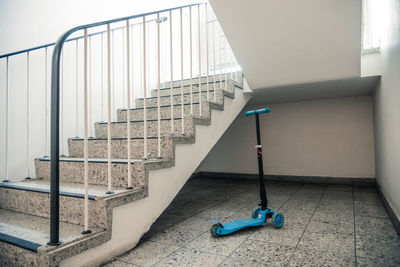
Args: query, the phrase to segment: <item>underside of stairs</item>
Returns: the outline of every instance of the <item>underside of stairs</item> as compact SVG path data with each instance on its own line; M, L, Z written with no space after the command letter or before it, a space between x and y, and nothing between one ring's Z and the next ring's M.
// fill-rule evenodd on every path
M60 159L60 238L62 242L59 246L46 245L49 240L50 170L50 161L47 157L35 159L36 178L32 179L0 183L0 266L54 266L58 265L75 266L99 263L134 246L173 199L193 172L248 101L249 96L242 92L243 84L243 75L237 71L234 80L231 74L209 77L208 91L204 76L199 87L199 79L185 80L183 93L185 118L181 117L181 81L177 81L160 90L160 106L161 158L158 158L158 119L157 90L151 90L151 97L144 99L135 99L135 108L130 110L123 109L117 110L117 121L111 123L112 151L112 194L107 194L107 122L95 122L95 137L88 140L89 154L89 222L90 234L82 234L84 222L83 210L84 202L84 155L83 139L73 138L68 140L69 155ZM130 112L131 124L131 180L133 189L127 189L127 112ZM143 159L144 151L144 112L143 104L145 100L147 105L147 159ZM171 135L171 89L174 98L172 107L174 131ZM182 132L182 119L184 119L184 136ZM202 113L200 117L200 101Z

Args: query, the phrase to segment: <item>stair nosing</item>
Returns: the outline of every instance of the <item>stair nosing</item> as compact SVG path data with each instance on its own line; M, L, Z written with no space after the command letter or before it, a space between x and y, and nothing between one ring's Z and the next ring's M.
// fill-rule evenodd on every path
M36 253L38 252L38 248L42 246L41 244L36 243L17 237L9 235L2 233L0 233L0 241L3 242L28 250Z
M138 107L140 108L133 108L129 110L141 110L145 109L142 107ZM160 105L160 108L167 107L171 107L171 105ZM156 109L159 107L147 107L147 109ZM195 102L193 103L192 104L194 105L200 104L199 102ZM181 104L174 104L173 106L175 107L176 106L181 106ZM119 109L119 111L127 111L127 109ZM190 104L192 103L185 103L182 105L192 105Z
M171 96L172 95L164 95L159 97L162 98L171 97ZM153 99L158 98L158 96L154 96L156 97L146 97L146 99ZM177 93L179 94L173 94L172 96L180 96L182 95L181 93ZM192 94L189 92L185 93L184 92L183 95L189 95ZM144 98L138 98L135 100L144 100ZM199 92L192 92L193 95L194 94L199 94ZM213 88L212 90L207 91L209 92L214 92ZM204 92L208 92L206 91L202 91L202 93Z
M14 185L10 184L0 183L0 188L5 188L9 189L26 191L33 192L50 194L50 189L36 188L18 185ZM84 194L68 192L63 191L59 191L60 196L64 196L83 199L85 196ZM95 200L96 198L96 196L90 195L88 195L88 199L91 200Z

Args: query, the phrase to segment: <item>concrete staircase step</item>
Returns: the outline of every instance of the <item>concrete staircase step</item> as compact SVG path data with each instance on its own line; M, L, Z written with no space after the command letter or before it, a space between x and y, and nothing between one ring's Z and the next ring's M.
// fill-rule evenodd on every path
M94 138L92 139L88 139L89 158L108 158L108 139ZM127 138L115 138L111 140L111 157L114 159L127 159ZM162 137L160 141L161 158L166 159L174 159L175 143L171 137ZM80 138L72 138L68 140L69 153L69 157L74 157L83 158L84 154L83 147L84 140ZM136 138L130 140L131 150L131 159L139 158L143 158L144 154L144 138ZM147 138L147 158L158 158L158 138Z
M202 92L201 96L202 102L210 101L215 102L219 104L223 104L223 97L224 95L221 89L216 91L210 91L208 98L206 93ZM147 97L146 100L147 107L158 107L158 97ZM171 99L169 95L164 96L160 97L160 106L171 106ZM137 98L135 101L135 107L139 108L143 108L144 104L144 98ZM181 104L181 93L173 95L173 104ZM191 93L184 93L183 95L184 103L190 104L191 100ZM192 98L194 103L198 103L200 98L198 92L192 94ZM214 92L217 95L214 99Z
M7 183L0 183L0 209L4 209L41 217L49 218L50 204L50 182L46 180L35 179L33 180L12 181ZM109 229L111 221L109 214L111 211L110 207L121 204L129 199L134 200L144 198L148 192L144 188L133 190L127 190L121 187L112 187L114 194L111 195L107 194L107 186L95 185L89 185L89 223L90 227L105 229ZM64 182L60 181L60 221L66 222L74 224L83 225L84 220L83 215L84 191L83 184ZM24 203L27 205L19 205L19 203Z
M243 84L243 73L240 71L236 71L238 72L234 72L233 77L231 72L227 73L227 78L231 80L234 80L239 85ZM193 85L197 85L199 84L199 77L195 77L191 79L193 80L188 79L184 79L183 81L183 85L186 86L191 84ZM221 80L224 81L225 79L225 73L222 74L222 80L220 74L215 75L215 81L218 82ZM173 81L173 87L176 87L181 86L181 80L177 80ZM205 84L207 81L207 76L202 76L200 79L200 84ZM214 75L209 75L208 78L209 83L212 83L214 80ZM171 82L166 82L162 85L166 88L171 87Z
M167 167L171 167L173 164L173 160L152 159L148 160L136 159L131 161L131 186L135 189L141 189L146 188L146 179L149 170ZM84 160L81 158L61 158L59 165L60 171L59 178L61 182L78 183L84 183ZM106 186L108 179L108 163L107 159L90 158L88 164L88 182L92 185ZM128 177L127 160L121 159L112 159L111 172L112 186L124 188L128 185ZM46 180L50 180L50 160L47 158L35 159L35 166L37 178Z
M111 122L111 138L127 138L127 122ZM132 138L144 137L144 121L131 121L131 130L130 134ZM95 123L95 138L107 138L107 130L108 124L105 122ZM184 130L186 136L194 136L194 123L195 119L191 116L187 116L184 120ZM147 120L147 137L158 137L158 120ZM161 136L171 136L171 119L160 119L160 126ZM182 136L182 118L176 118L173 120L174 126L174 136ZM209 122L209 119L203 119L204 123Z
M234 80L229 79L226 81L224 80L215 82L215 84L210 78L208 85L208 90L209 92L213 91L220 90L232 91L232 86L235 85L241 87L241 86L233 81ZM198 93L199 89L198 82L193 84L192 85L192 89L190 84L184 85L183 89L183 93L187 93L191 94L190 93L191 88L193 93ZM171 93L171 88L169 87L165 87L160 89L160 96L169 96ZM174 86L172 91L173 95L177 94L181 94L181 85L179 84L176 86ZM201 91L204 93L208 92L207 91L207 83L202 83L201 86ZM153 97L157 97L158 95L158 91L157 89L153 89L152 91L151 89L151 96Z

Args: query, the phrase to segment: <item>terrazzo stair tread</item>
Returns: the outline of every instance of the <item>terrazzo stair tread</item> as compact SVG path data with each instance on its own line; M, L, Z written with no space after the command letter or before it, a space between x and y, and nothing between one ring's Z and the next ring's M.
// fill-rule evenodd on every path
M0 183L0 188L7 188L11 189L29 191L41 193L50 193L50 184L49 180L39 179L34 179L30 180L22 180L12 181L5 183ZM82 183L64 182L60 180L60 195L71 197L80 198L84 199L84 187ZM88 196L89 200L94 200L97 198L106 198L110 195L106 194L107 190L107 186L103 185L97 185L89 184L88 189ZM127 190L123 187L112 187L112 191L116 194L123 193Z
M202 116L206 118L209 113L209 109L210 107L214 109L223 110L223 103L216 103L212 101L207 101L202 104ZM132 120L143 120L143 113L144 107L130 109L130 115ZM160 107L160 119L171 119L171 105L165 105ZM158 107L154 107L147 107L147 120L158 120ZM117 111L117 122L125 122L127 119L127 109L121 109ZM173 110L174 118L181 118L182 111L181 110L182 104L173 104ZM193 116L200 116L200 106L198 102L193 103ZM186 103L182 106L184 106L184 114L191 114L191 103Z
M111 138L126 138L127 134L127 122L111 122ZM131 121L130 125L131 129L130 135L135 138L144 136L144 121L140 120L135 121ZM96 122L95 125L95 138L107 138L108 134L107 128L108 126L106 122ZM195 127L194 126L194 118L190 116L184 117L184 130L186 136L194 136ZM158 120L147 120L147 137L158 137ZM161 136L171 136L171 119L160 119L160 132ZM182 136L182 118L174 118L174 136Z
M143 116L144 108L142 107L140 108L130 109L130 114L131 120L143 120ZM160 119L171 119L171 105L165 105L160 107ZM147 120L158 120L158 107L149 107L146 109L147 115ZM127 109L121 109L117 111L117 122L127 122ZM182 104L173 104L173 112L174 118L181 118L182 111L181 110ZM199 116L199 102L193 104L193 115ZM184 103L184 114L190 114L191 110L191 103ZM203 104L202 109L204 109L208 106L204 105Z
M214 82L210 80L208 84L208 88L209 92L215 90L232 88L232 86L235 86L242 89L242 85L230 79L226 80L228 81L222 80L222 82L218 81L215 82L215 89L214 86ZM171 89L170 87L166 87L164 88L160 88L160 96L170 95L171 93ZM178 85L173 87L173 95L177 94L181 94L181 86L180 84ZM194 84L192 84L192 92L194 93L198 93L199 89L198 82ZM184 85L183 90L184 93L189 93L190 95L190 84L186 84L188 85ZM201 86L201 91L204 93L208 92L207 91L207 83L202 83ZM153 97L157 97L158 95L158 89L152 89L151 92L151 96Z
M104 138L93 138L88 140L88 153L90 158L108 158L108 140ZM111 157L115 159L127 159L127 138L112 138L111 143L111 151L112 149ZM68 139L68 145L69 157L78 157L82 158L84 154L83 147L84 149L84 140L80 138L75 138L73 139ZM174 140L169 137L163 137L160 139L161 157L164 159L172 159L174 156ZM130 142L131 150L131 158L143 158L144 151L144 138L131 138ZM147 139L147 148L148 158L158 158L158 138L153 137Z
M9 183L0 183L0 208L37 216L48 218L50 217L50 180L35 179L31 180L13 181ZM99 228L106 230L111 228L112 212L113 207L121 205L147 197L147 188L135 189L130 190L120 187L111 187L113 194L106 194L108 189L107 186L89 185L89 227ZM84 188L83 184L60 181L60 221L83 225L84 223L83 211L84 201ZM26 205L20 205L20 203L26 203Z
M243 84L243 73L240 71L236 71L235 79L232 79L231 71L227 73L227 78L231 80L233 80L239 84ZM185 79L183 80L184 86L186 85L190 85L191 83L194 85L198 85L198 83L199 77L195 77L191 79ZM181 86L181 80L177 80L173 81L173 87L176 87ZM205 75L200 78L202 84L206 83L207 76ZM208 76L209 82L213 82L214 80L214 75L210 75ZM164 89L166 86L166 88L170 87L171 83L170 81L164 83ZM219 74L215 75L215 81L219 81L221 76L222 75ZM225 80L225 73L223 73L222 76L222 80Z
M0 241L2 241L16 246L36 252L38 251L39 247L46 246L50 239L49 228L49 219L47 218L32 215L10 210L0 209ZM81 233L83 229L81 225L74 224L66 222L60 222L60 241L65 244L75 241L82 238L82 234ZM104 229L92 227L90 230L92 231L92 235L104 231ZM13 237L4 241L5 237Z
M209 93L209 98L206 97L208 96L204 93L200 94L202 95L202 103L209 101L211 101L219 103L223 103L223 99L224 95L231 97L231 94L224 94L225 90L218 90L215 92L214 91ZM146 99L146 103L147 107L158 107L158 97L147 97ZM167 105L171 105L171 101L170 96L167 95L165 96L160 97L160 105L164 106ZM143 108L144 106L144 99L142 98L138 98L135 100L135 104L137 108ZM175 94L177 95L173 95L173 104L181 104L181 94ZM185 93L187 94L183 94L184 99L183 103L190 103L191 101L191 94L189 93ZM193 93L192 96L193 102L199 102L199 93ZM216 95L215 100L214 97L214 92Z
M147 160L139 159L131 159L131 186L134 189L140 189L147 188L147 176L149 171L157 169L170 167L174 166L174 161L166 159L151 159ZM60 181L64 182L79 183L83 183L84 177L84 159L80 158L72 158L64 157L60 159L59 165L60 171ZM88 160L88 183L92 185L102 185L104 186L108 184L108 160L96 158ZM111 172L111 182L113 187L118 187L125 188L128 184L128 180L127 159L112 159ZM50 160L47 158L35 159L36 174L38 178L45 180L49 180L50 168Z

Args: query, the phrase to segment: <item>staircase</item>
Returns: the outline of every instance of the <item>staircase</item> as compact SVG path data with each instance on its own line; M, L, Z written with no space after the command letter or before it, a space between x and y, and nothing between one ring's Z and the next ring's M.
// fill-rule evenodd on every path
M60 159L60 236L62 244L58 246L47 246L48 239L49 197L49 158L35 158L36 179L16 180L0 183L0 266L55 266L64 260L70 266L98 263L135 245L152 224L169 204L199 164L247 102L248 98L242 91L243 85L242 74L238 72L233 80L230 73L225 76L229 79L221 79L224 75L216 77L215 89L210 90L208 101L204 76L200 87L197 79L192 81L193 97L193 115L186 115L184 127L185 135L181 134L181 102L180 88L173 87L174 107L174 134L171 136L171 123L170 84L160 90L161 100L161 158L157 158L157 97L157 90L151 90L152 97L136 99L136 108L129 110L131 119L131 159L132 189L127 190L126 127L127 109L117 110L117 120L111 125L112 145L112 190L115 194L107 194L107 124L102 122L95 123L95 138L89 139L89 226L91 234L82 235L84 197L83 180L84 174L83 139L73 138L68 140L69 155ZM143 102L147 102L148 152L149 160L142 159L143 151ZM190 114L190 81L185 81L184 94L184 104L185 114ZM214 88L213 77L209 77L209 87ZM202 116L199 116L199 104L202 100ZM82 258L90 259L84 262Z

